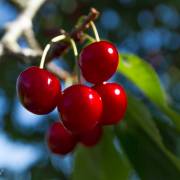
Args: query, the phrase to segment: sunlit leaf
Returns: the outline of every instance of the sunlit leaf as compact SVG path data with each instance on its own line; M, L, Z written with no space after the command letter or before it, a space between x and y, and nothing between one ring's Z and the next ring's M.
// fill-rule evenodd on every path
M158 76L152 66L142 59L135 55L131 54L126 54L122 53L120 56L120 60L121 59L119 64L118 71L119 72L121 73L137 86L149 99L165 113L167 114L176 126L176 127L180 132L180 115L178 114L168 107L168 104L165 91L162 87L159 79Z
M120 57L121 59L119 64L118 71L120 72L133 82L140 90L156 104L160 105L158 106L164 106L162 105L166 104L166 96L164 91L162 87L158 77L156 73L150 64L141 59L137 56L132 54L121 54Z

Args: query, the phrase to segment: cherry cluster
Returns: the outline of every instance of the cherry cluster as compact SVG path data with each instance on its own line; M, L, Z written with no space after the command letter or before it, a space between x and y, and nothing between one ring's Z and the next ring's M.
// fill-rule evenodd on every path
M111 43L107 41L97 41L87 46L81 51L78 62L81 73L85 80L93 84L91 87L79 83L71 86L62 91L60 83L56 76L47 71L42 68L34 67L34 66L27 69L20 74L17 80L17 92L22 105L31 112L40 115L50 113L53 109L57 107L61 120L61 121L53 123L49 129L47 135L47 140L49 148L53 153L60 154L66 154L72 151L79 142L88 147L94 146L100 141L102 134L103 126L116 124L121 121L125 113L127 105L126 93L122 86L116 83L112 83L106 82L115 72L117 68L119 60L118 52L115 46Z

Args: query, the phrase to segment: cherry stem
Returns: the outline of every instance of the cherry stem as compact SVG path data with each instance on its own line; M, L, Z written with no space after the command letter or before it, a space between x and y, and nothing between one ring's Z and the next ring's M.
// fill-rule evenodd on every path
M100 38L96 27L93 21L90 21L90 24L94 33L96 41L99 42L100 40Z
M77 77L78 84L79 83L81 83L81 76L78 63L78 52L76 44L74 40L75 39L70 38L70 42L74 53L76 65Z
M40 67L42 70L44 67L44 66L46 58L47 55L49 50L50 50L52 44L63 40L67 38L70 42L71 45L73 50L76 62L76 67L77 71L78 79L77 78L78 83L81 83L81 77L79 68L78 63L78 52L76 44L74 40L75 39L69 38L68 39L66 35L62 34L62 35L57 36L51 39L50 43L47 44L43 52L40 64L39 68Z
M60 35L56 37L52 38L50 43L48 43L44 49L41 59L39 68L43 69L44 67L45 62L46 58L48 52L51 47L52 43L54 43L64 40L66 37L66 35L62 34L64 35Z
M85 33L84 34L85 39L89 40L91 43L96 41L94 38L89 35Z
M43 52L41 59L39 68L42 69L43 69L46 57L47 54L51 46L50 44L47 44Z
M67 36L63 34L58 36L57 36L51 39L52 44L53 43L61 41L65 39L66 37Z

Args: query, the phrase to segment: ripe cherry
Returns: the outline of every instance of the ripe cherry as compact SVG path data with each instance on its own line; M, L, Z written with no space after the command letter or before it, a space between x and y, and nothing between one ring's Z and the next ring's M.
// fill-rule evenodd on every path
M54 122L49 129L47 134L47 138L48 146L51 151L56 154L59 154L64 155L69 153L72 152L75 147L77 143L76 139L75 138L70 131L69 131L64 127L62 123L58 122Z
M64 125L71 131L76 134L89 131L90 130L95 127L98 122L99 122L102 112L102 102L100 97L96 91L84 85L74 85L64 90L60 99L59 100L58 109L61 115Z
M82 51L80 55L79 61L79 65L83 76L88 82L96 84L108 80L115 72L117 68L119 60L118 52L116 48L112 43L105 41L98 41L100 42L95 42L85 47Z
M33 66L27 69L20 74L17 80L16 86L18 95L20 99L21 102L26 109L35 114L40 114L38 115L46 114L52 111L57 105L58 99L60 92L61 89L60 84L57 78L52 74L46 70L38 68Z
M125 91L122 86L121 86L116 83L104 83L93 87L98 92L102 99L103 105L103 112L101 120L101 123L104 125L109 125L118 123L123 117L125 113L127 106L127 100Z
M96 126L91 130L84 133L85 134L80 134L79 136L79 140L84 146L91 147L95 146L98 142L99 144L100 138L101 140L103 130L101 126L99 125Z

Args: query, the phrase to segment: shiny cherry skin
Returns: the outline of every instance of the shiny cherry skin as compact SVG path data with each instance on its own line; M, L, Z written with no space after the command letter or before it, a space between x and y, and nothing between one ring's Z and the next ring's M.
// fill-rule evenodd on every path
M118 52L116 48L112 43L105 41L98 41L100 42L95 42L87 46L81 51L79 61L79 65L83 76L88 82L96 84L98 83L102 83L102 82L107 80L116 72L119 61L119 59Z
M59 80L52 74L46 70L42 69L34 66L27 69L20 74L17 80L16 86L17 92L17 93L22 104L26 109L35 114L41 115L46 114L50 112L57 106L58 98L60 94L61 87L60 86Z
M49 148L53 153L61 155L65 155L73 151L77 143L75 136L73 136L71 132L66 129L61 122L54 122L49 129L47 133L47 143Z
M61 98L59 99L58 108L59 111L63 122L66 128L70 130L72 132L76 134L78 134L82 132L86 132L94 128L99 121L101 117L102 111L102 102L101 98L95 90L84 85L77 84L69 87L63 91Z
M109 125L116 124L120 121L121 121L126 111L127 105L127 99L125 91L123 87L116 83L102 83L102 84L94 86L94 89L98 92L102 99L103 105L103 114L101 120L101 124L105 125Z
M79 140L84 146L88 147L92 147L99 143L101 139L103 132L102 126L98 125L96 126L91 130L79 135Z

